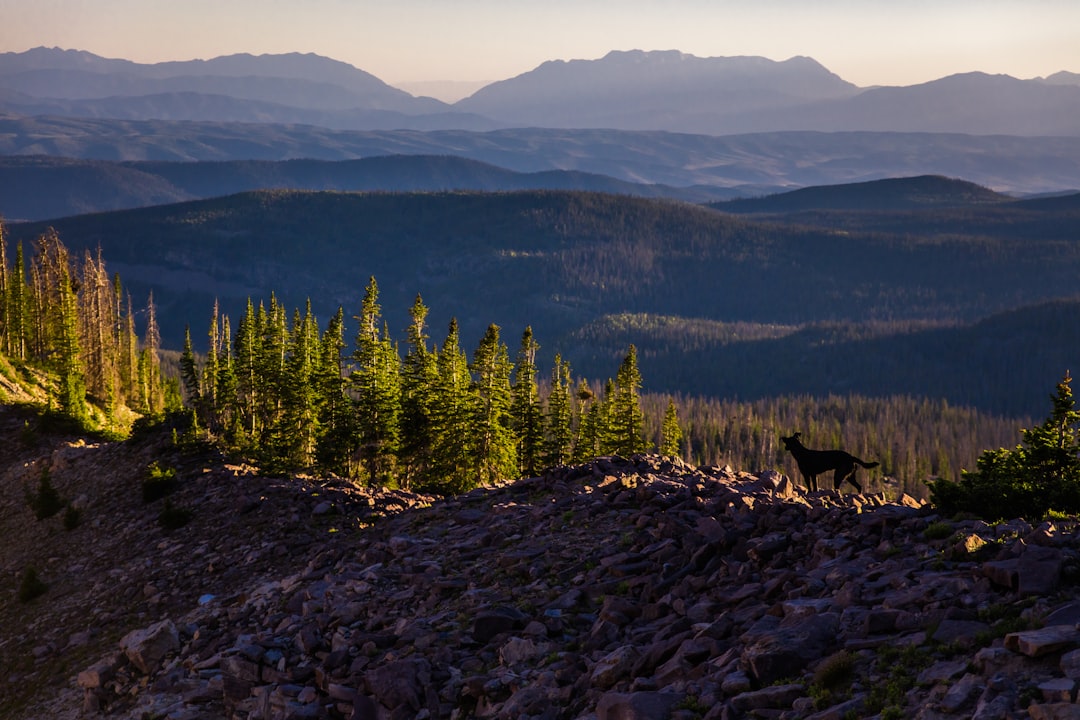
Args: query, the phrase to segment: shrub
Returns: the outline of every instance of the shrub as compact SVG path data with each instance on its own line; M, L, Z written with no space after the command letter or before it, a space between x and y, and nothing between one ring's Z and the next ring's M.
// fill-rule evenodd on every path
M1033 428L1022 430L1022 444L1013 449L986 450L978 459L976 471L963 473L959 484L941 479L930 482L932 501L945 516L968 511L986 520L1021 517L1036 521L1040 520L1053 510L1063 513L1080 513L1080 411L1076 410L1070 385L1071 377L1067 372L1052 399L1053 409L1045 422Z
M155 460L147 468L147 475L142 484L142 497L144 503L150 503L167 496L174 492L177 488L176 472L174 468L162 466Z
M69 531L74 530L81 523L81 512L79 508L69 503L66 508L63 519L64 528Z
M163 508L158 517L158 522L160 526L167 530L174 530L182 527L189 523L193 516L193 512L187 509L174 506L170 500L166 500Z
M57 491L51 484L50 472L47 467L43 468L36 493L26 492L28 504L39 521L51 517L64 508L65 504Z
M929 524L922 534L926 540L941 540L949 537L953 535L955 531L951 523L944 521L939 521Z
M44 594L48 589L44 582L39 579L36 569L32 567L27 567L22 574L18 591L18 598L20 602L26 603Z

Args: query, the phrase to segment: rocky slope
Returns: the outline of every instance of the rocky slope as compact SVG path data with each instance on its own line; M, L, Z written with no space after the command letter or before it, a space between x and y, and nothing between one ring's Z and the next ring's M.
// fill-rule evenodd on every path
M0 515L7 594L0 619L0 717L221 718L776 718L961 718L1080 717L1075 697L1080 671L1080 610L1075 582L1080 564L1073 522L1039 525L943 520L908 497L889 503L880 495L807 494L773 470L753 474L653 457L609 458L447 500L356 488L345 481L270 477L201 452L182 452L166 434L98 447L75 439L29 437L9 412L3 422ZM167 531L155 522L164 500L144 503L138 486L152 461L176 469L179 487L168 501L193 513L189 524ZM46 463L55 488L82 508L80 525L66 531L58 517L35 521L20 488L36 483ZM25 604L13 599L20 571L35 562L49 591Z

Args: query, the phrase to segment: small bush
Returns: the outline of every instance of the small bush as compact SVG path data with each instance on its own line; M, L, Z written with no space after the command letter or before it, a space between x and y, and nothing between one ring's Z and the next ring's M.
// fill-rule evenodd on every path
M18 598L20 602L26 603L44 594L48 589L46 584L39 578L36 570L32 567L27 567L22 574L18 591Z
M158 517L158 522L160 526L167 530L174 530L182 527L189 523L193 516L193 512L187 509L174 506L170 500L166 500L163 508Z
M70 531L75 529L81 523L81 512L79 508L69 503L66 508L63 518L63 522L65 530Z
M65 503L51 483L49 468L43 468L36 493L27 492L27 502L39 521L53 516L65 507Z
M178 487L175 469L170 467L163 467L154 461L147 468L147 477L142 484L142 494L143 502L147 504L163 498L173 493Z
M852 680L854 668L854 656L846 650L841 650L822 661L816 669L813 678L813 683L828 689L833 690L848 684Z
M951 523L944 521L937 521L927 526L923 533L924 538L931 541L936 540L941 540L949 537L953 535L955 531Z

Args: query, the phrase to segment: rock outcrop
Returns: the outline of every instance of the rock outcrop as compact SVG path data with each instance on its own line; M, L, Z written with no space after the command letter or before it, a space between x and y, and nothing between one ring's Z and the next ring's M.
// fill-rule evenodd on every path
M747 473L640 455L552 469L538 477L438 501L404 495L401 506L349 528L270 554L303 562L275 575L272 564L226 593L199 593L197 602L148 604L143 621L79 666L56 701L29 709L55 717L292 719L297 718L385 718L682 719L899 717L962 718L1079 717L1080 609L1075 583L1080 558L1071 523L1039 525L944 520L913 498L803 492L778 472ZM342 520L355 510L307 483L318 496L295 509L305 523L321 502L331 502ZM167 596L171 589L157 586L143 597ZM370 504L392 505L391 493ZM248 490L264 481L249 476Z

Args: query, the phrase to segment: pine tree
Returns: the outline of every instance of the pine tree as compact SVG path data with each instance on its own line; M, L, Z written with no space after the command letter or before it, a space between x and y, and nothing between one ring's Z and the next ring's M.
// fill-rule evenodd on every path
M1051 398L1052 408L1050 416L1041 424L1022 431L1022 444L1011 450L1002 449L984 451L977 461L977 471L963 473L959 484L942 478L930 482L932 500L943 514L951 515L961 511L975 514L987 520L1009 519L1022 516L1030 521L1039 521L1051 510L1074 514L1080 511L1080 412L1076 408L1071 388L1071 376L1067 371Z
M27 286L23 246L20 241L16 246L15 263L7 283L6 296L6 352L9 356L19 360L27 359L29 349L28 342L28 302L29 290Z
M474 355L471 371L474 378L474 391L472 399L472 425L474 437L473 456L473 478L478 485L486 485L515 477L518 470L514 435L511 428L511 413L512 397L510 383L511 366L506 346L500 340L499 327L493 324L488 327Z
M660 454L672 457L681 457L680 445L683 438L683 433L679 423L677 408L673 399L669 398L662 422L661 435Z
M59 294L58 317L56 323L59 334L56 342L60 389L59 403L61 412L78 421L85 422L89 416L89 411L86 401L86 391L83 365L80 352L79 331L78 302L75 281L70 275L70 269L65 265L59 267L58 288Z
M250 447L260 431L258 412L262 391L259 359L262 352L262 331L252 300L248 298L245 312L240 321L234 342L234 350L237 384L236 392L238 417L237 426L239 434L236 440L243 446Z
M10 328L9 311L9 296L10 274L7 257L7 246L2 219L0 217L0 353L8 353L8 340Z
M193 351L190 330L190 326L185 326L185 335L183 347L179 362L182 386L184 390L187 402L190 407L196 408L200 405L201 397L201 386L198 369Z
M557 354L554 360L551 377L551 386L547 401L545 417L544 450L543 455L545 464L549 466L560 465L570 461L573 450L573 415L571 379L569 362L562 360L561 355Z
M607 421L606 404L603 397L597 397L586 379L580 378L576 392L578 422L578 431L573 450L573 461L582 462L601 455L606 447ZM612 385L609 379L608 386Z
M278 303L276 296L272 293L265 313L261 304L258 319L261 337L256 365L256 383L259 401L256 410L259 433L253 440L256 446L270 459L276 459L279 450L285 443L284 434L288 431L283 422L282 410L286 375L286 360L289 338L288 322L284 307Z
M523 334L514 371L512 414L512 427L516 438L519 475L535 477L542 461L544 446L544 418L537 381L536 355L539 347L534 338L531 327L527 327Z
M220 400L218 392L219 363L218 359L222 344L219 322L219 304L215 298L208 331L207 353L204 364L201 386L202 390L201 395L203 402L201 413L206 423L215 431L220 430L222 426L219 412Z
M350 438L354 435L354 422L351 403L345 392L346 385L342 370L342 359L345 346L344 337L344 310L340 306L320 339L315 381L318 397L318 421L321 428L316 449L317 460L323 468L347 474Z
M402 366L401 422L401 440L399 450L401 484L407 488L416 483L423 483L428 474L432 460L432 417L434 400L438 379L437 354L427 347L426 320L428 310L418 293L410 310L411 321L407 329L407 350Z
M362 302L360 314L357 318L359 325L353 357L354 367L350 383L356 398L357 440L361 456L368 470L368 482L372 484L388 480L393 471L393 460L398 447L401 385L400 374L400 358L384 327L380 333L381 312L378 302L378 290L375 278L371 276Z
M448 493L459 493L472 488L472 479L469 475L472 449L475 443L475 436L471 425L470 406L471 379L466 356L461 350L457 320L452 318L447 334L437 358L437 381L432 405L431 424L432 459L429 473L424 483L425 489Z
M644 435L644 414L640 405L640 392L642 380L637 364L636 347L630 344L628 352L621 365L615 380L615 391L610 410L611 451L622 456L646 451Z
M238 384L235 359L232 349L232 338L231 323L228 315L222 315L218 358L217 363L218 367L216 389L219 400L217 410L218 421L228 442L234 442L239 429Z
M284 445L281 449L280 458L289 467L307 468L313 464L320 430L318 419L318 398L314 380L318 359L318 345L317 322L314 317L309 299L303 318L297 312L293 319L286 371L287 381L284 385L283 423L286 430L282 437Z
M145 413L153 415L163 412L164 407L164 384L162 379L159 356L160 342L160 334L156 319L156 309L152 291L149 296L146 311L147 321L142 348L138 356L138 362L140 385L140 395L142 402L142 409Z

